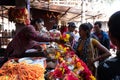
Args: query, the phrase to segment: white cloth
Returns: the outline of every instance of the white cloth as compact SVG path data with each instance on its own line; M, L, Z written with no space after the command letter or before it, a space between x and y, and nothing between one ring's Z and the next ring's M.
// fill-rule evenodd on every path
M49 31L45 28L47 27L42 27L42 29L40 31L40 36L46 37L50 37Z
M60 39L61 32L60 31L56 29L53 29L48 32L50 32L50 36L55 39Z

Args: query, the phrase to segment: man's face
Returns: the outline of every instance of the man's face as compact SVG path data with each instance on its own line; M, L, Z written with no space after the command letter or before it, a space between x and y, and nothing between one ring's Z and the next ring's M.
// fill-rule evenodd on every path
M69 31L72 32L75 30L75 27L68 27Z
M41 30L44 26L44 22L39 23L37 22L36 21L36 25L39 30Z
M94 31L97 32L101 29L100 28L98 24L97 24L95 25L94 26Z

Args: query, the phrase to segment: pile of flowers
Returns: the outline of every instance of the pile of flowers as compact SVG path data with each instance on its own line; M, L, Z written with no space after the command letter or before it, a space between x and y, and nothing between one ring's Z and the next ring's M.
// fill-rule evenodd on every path
M18 63L13 61L12 63L12 60L14 59L12 59L10 60L3 65L0 69L0 80L45 80L44 77L45 68L40 64L29 64L25 62L22 62Z
M60 39L64 41L65 42L69 42L70 35L68 34L62 34L60 37Z
M52 80L57 80L55 79L62 80L96 80L94 76L93 76L91 72L88 68L86 64L80 59L79 59L77 55L75 55L74 51L70 51L72 50L68 48L70 47L65 46L62 44L63 45L59 45L59 47L61 51L56 51L56 55L55 59L56 58L58 63L57 64L56 69L55 67L54 71L50 72L49 75L49 79Z

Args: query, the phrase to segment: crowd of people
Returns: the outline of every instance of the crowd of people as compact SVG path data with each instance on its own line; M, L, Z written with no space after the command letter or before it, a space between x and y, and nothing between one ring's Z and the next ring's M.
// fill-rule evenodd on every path
M53 27L51 30L47 30L45 26L44 28L44 20L39 18L40 19L36 19L31 22L30 22L29 18L29 14L25 8L23 10L24 13L20 12L20 9L15 8L13 9L9 9L12 11L9 11L9 21L11 21L15 22L16 28L15 35L11 42L8 45L6 50L8 54L5 56L10 57L20 57L24 54L27 49L35 48L39 49L41 48L39 45L40 42L53 42L62 43L62 42L59 37L62 34L68 34L70 35L70 39L69 40L71 49L73 50L80 59L84 61L88 67L92 72L95 77L99 80L119 80L120 78L120 71L119 67L120 63L119 57L120 49L119 51L120 45L119 47L120 43L119 41L120 37L119 33L120 27L119 29L120 24L119 19L120 21L120 11L117 12L111 16L108 23L109 33L109 34L101 29L102 25L103 24L99 21L96 21L93 25L90 23L82 23L79 27L79 28L78 32L75 32L76 27L77 27L74 22L68 22L68 25L63 27L59 28L57 24L53 25ZM111 41L117 48L117 53L115 54L118 56L112 59L108 59L111 55L110 51ZM77 33L79 34L79 38L76 39L75 33ZM96 62L97 60L99 63L97 68L94 63ZM21 17L15 16L16 15L21 15ZM54 35L54 38L51 38L51 36L53 37ZM13 11L17 11L17 13L15 12ZM20 19L23 18L24 16L24 19ZM16 17L18 18L13 18ZM14 16L13 14L14 12Z

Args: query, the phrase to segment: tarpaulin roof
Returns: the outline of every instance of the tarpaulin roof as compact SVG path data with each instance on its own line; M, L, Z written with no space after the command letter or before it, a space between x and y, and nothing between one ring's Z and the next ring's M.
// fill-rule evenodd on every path
M67 5L64 5L66 0L61 1L61 4L60 3L60 0L56 0L55 1L53 0L47 1L49 0L30 0L30 8L35 8L37 9L50 11L57 12L61 14L59 17L60 20L65 21L81 21L82 19L82 17L85 17L85 20L91 19L92 20L96 18L101 18L105 17L105 14L101 11L97 9L95 10L91 10L90 6L88 6L88 3L85 3L86 10L85 8L85 11L82 5L83 4L82 0L75 0L79 2L75 3L74 0L72 3L70 0L67 1L70 1L66 3L71 4L73 4L74 2L75 5L69 5L71 6ZM1 4L0 9L0 16L7 17L6 12L9 8L9 7L14 6L15 6L15 0L0 0L0 6ZM59 2L59 3L58 5L57 1ZM83 11L84 11L84 15L83 15ZM63 5L61 5L62 4L63 2ZM77 5L77 7L75 6L76 5ZM56 1L56 3L54 2Z

